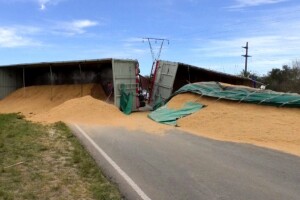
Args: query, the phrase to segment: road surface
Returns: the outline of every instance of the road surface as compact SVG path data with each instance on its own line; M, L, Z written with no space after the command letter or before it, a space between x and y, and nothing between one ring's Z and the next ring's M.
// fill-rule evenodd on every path
M266 200L283 199L300 199L300 157L295 156L251 145L217 141L193 135L177 130L171 131L163 135L148 134L141 131L132 131L121 128L94 126L85 126L73 124L69 124L71 129L93 156L107 176L117 183L123 195L128 199L178 200L187 199L233 200L238 199L252 200L262 199Z

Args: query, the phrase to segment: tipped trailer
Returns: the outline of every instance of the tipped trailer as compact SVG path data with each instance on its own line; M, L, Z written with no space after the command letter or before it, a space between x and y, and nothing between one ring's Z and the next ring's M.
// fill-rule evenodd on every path
M254 81L248 78L240 77L224 73L206 69L182 63L159 60L154 62L152 68L150 77L149 90L149 103L152 107L159 101L168 99L171 95L173 93L183 86L190 83L201 82L213 81L226 83L234 85L243 85L251 87L258 87L257 82Z
M120 108L121 86L124 88L127 93L131 93L134 97L132 103L132 111L136 111L140 107L144 106L145 104L140 96L138 60L120 59L115 59L111 58L109 59L83 60L74 61L52 62L32 63L0 66L0 100L4 98L11 93L20 88L41 85L55 85L78 84L84 84L93 83L102 85L103 88L107 96L110 97L115 105Z

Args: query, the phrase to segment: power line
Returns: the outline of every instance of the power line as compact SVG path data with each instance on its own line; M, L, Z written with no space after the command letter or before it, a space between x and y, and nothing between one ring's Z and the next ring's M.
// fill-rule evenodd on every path
M165 41L167 41L169 45L169 41L168 39L160 38L156 38L146 37L142 39L144 40L142 41L147 40L150 48L150 50L152 57L153 62L156 62L154 61L159 60L163 46ZM160 47L158 50L158 52L156 56L155 55L154 50L152 44L153 40L156 44L159 40L161 42Z

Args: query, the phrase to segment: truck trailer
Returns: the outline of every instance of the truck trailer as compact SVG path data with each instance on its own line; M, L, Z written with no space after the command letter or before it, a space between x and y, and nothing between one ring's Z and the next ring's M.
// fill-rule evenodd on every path
M221 82L230 84L235 85L242 85L250 87L259 87L257 82L249 78L241 77L228 74L211 70L190 65L182 63L160 60L156 60L153 64L150 77L149 90L149 105L153 106L159 101L168 99L171 95L173 93L183 86L190 83L209 81Z
M144 105L142 98L140 98L139 75L139 65L137 60L119 59L107 58L109 59L82 60L72 61L51 62L31 63L19 64L0 66L0 100L4 98L11 93L18 89L31 86L44 85L50 85L83 84L94 83L102 86L107 96L110 97L113 104L120 108L121 86L128 93L133 95L132 103L131 107L134 112Z

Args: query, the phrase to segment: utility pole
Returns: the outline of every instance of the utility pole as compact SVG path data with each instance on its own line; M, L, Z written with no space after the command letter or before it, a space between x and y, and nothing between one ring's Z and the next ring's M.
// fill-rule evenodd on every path
M248 50L249 46L248 48L248 42L246 42L246 46L241 48L247 49L246 50L246 54L241 56L245 57L245 64L244 75L246 78L247 74L248 60L249 59L247 58L252 56L248 55Z
M143 38L143 43L145 39L146 40L147 40L149 44L150 50L152 57L152 61L153 61L151 70L149 80L149 85L148 89L150 98L149 97L149 101L150 104L152 93L152 91L154 87L154 82L156 77L156 73L158 61L157 63L156 60L157 62L160 58L161 53L165 40L169 45L169 41L168 39L160 38L156 38L147 37ZM155 55L154 50L152 44L152 42L156 42L154 43L160 42L160 47L158 51L157 55Z
M144 40L142 41L147 40L149 44L150 50L152 57L153 62L156 62L154 61L159 60L163 46L165 41L168 42L169 45L169 41L168 39L160 38L156 38L146 37L142 39ZM159 50L157 54L156 56L155 54L152 46L152 42L153 42L157 43L158 41L161 42Z

